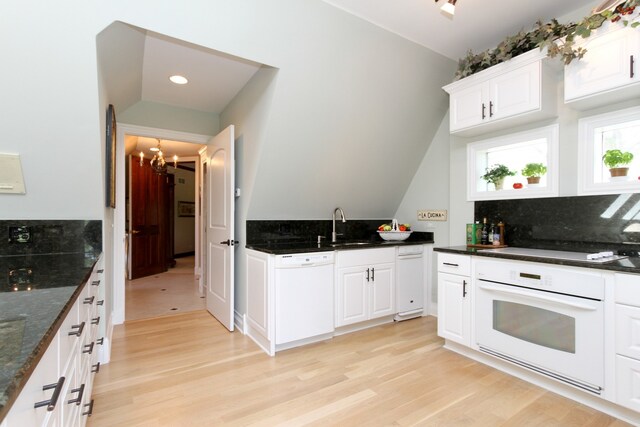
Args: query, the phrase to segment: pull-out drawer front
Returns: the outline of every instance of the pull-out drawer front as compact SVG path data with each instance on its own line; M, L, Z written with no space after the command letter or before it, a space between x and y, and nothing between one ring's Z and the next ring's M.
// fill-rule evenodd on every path
M616 358L616 403L620 405L631 409L635 411L640 411L640 361L618 355Z
M640 308L620 304L616 304L615 308L616 318L616 353L622 355L640 360Z
M470 276L471 272L471 267L470 256L445 253L437 253L438 265L438 271L451 274Z

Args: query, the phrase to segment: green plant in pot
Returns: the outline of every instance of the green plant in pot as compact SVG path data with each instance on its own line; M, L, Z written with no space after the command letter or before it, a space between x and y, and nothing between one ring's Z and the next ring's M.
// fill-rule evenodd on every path
M611 149L606 151L602 158L604 164L610 171L611 177L618 177L627 176L628 170L627 166L631 163L634 157L631 152L624 152L618 149Z
M520 173L527 178L528 184L539 184L540 180L540 177L547 173L547 168L544 164L540 163L527 163Z
M516 172L512 171L506 166L502 164L497 164L490 167L486 168L486 173L481 178L490 183L494 184L496 190L501 190L502 188L505 177L510 176L515 176Z

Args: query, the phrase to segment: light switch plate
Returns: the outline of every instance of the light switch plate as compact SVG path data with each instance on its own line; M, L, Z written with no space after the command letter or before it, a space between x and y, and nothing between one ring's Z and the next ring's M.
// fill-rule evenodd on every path
M20 159L19 154L0 154L0 193L15 194L25 194L25 188Z

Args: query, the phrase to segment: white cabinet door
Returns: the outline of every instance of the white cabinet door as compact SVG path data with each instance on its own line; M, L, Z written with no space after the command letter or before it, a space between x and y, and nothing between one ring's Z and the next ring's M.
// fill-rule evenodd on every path
M640 360L640 308L619 304L615 304L616 322L616 353L622 355L634 358Z
M496 120L514 116L531 111L539 110L541 106L541 101L540 62L535 62L493 78L489 82L488 120Z
M369 317L370 319L382 317L395 314L395 285L394 281L395 275L395 265L391 263L387 264L379 264L371 266L369 288L370 294Z
M446 339L470 346L470 297L469 293L470 287L470 279L466 276L459 276L446 273L438 273L438 335Z
M369 283L366 279L366 267L357 266L338 269L337 275L336 292L336 326L343 326L368 320L368 291Z
M620 405L636 411L640 411L640 361L617 355L616 358L616 376L615 380L616 388L616 403Z
M640 81L638 65L640 50L640 34L636 29L626 28L615 29L602 35L594 37L585 43L587 52L582 59L574 61L565 68L565 101L569 101L583 97L607 91Z
M457 130L467 128L481 124L488 116L488 110L489 106L484 102L487 97L486 91L488 87L484 82L450 94L450 131L453 132Z

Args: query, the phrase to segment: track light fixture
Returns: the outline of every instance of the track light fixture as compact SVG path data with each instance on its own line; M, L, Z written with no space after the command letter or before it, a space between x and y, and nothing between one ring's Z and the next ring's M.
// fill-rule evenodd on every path
M446 14L452 17L454 17L453 16L455 12L455 5L457 0L447 0L441 7L441 11ZM435 0L436 4L439 0Z

